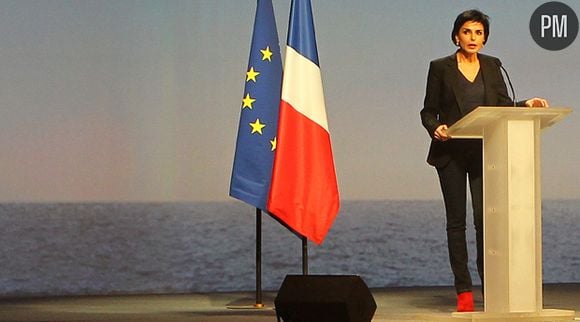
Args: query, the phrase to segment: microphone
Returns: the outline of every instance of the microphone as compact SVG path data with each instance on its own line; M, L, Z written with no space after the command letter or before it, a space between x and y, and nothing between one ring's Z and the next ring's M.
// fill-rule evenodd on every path
M498 63L499 66L503 71L506 76L512 93L513 99L513 107L516 107L516 95L511 81L509 75L507 71L503 66L500 60Z

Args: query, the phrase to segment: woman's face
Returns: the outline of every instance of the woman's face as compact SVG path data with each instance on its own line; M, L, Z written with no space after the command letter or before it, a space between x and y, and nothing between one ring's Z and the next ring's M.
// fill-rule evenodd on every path
M469 54L474 54L478 52L483 46L484 40L485 40L484 27L482 23L473 21L468 21L461 26L455 40L459 43L459 46L461 50Z

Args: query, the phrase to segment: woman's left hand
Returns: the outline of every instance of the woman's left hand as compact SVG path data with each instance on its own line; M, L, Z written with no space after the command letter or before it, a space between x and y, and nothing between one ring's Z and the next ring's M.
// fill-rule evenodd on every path
M549 107L548 101L546 99L540 98L535 97L535 98L528 99L525 103L526 107L535 108L544 108Z

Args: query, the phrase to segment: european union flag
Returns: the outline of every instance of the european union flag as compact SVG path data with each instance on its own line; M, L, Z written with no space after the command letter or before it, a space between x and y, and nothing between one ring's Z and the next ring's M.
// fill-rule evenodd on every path
M282 75L282 64L278 37L273 7L271 0L258 0L248 66L245 79L245 88L241 104L241 112L230 189L230 196L250 204L265 211L269 193L276 142Z

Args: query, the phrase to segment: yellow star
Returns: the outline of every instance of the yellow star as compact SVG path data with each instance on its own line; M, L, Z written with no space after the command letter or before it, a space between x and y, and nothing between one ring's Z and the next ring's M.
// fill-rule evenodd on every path
M271 146L271 151L274 151L276 148L277 143L277 139L275 136L272 141L271 139L270 142L271 144L272 148Z
M249 71L246 73L247 75L246 83L247 82L251 80L255 82L256 82L256 78L260 73L255 71L253 67L251 67Z
M262 130L266 125L265 124L261 124L259 118L253 123L249 123L249 124L252 128L252 130L251 134L256 133L256 132L263 135Z
M243 104L242 109L248 107L246 108L252 109L252 104L257 100L250 97L249 92L242 101L243 101Z
M271 57L273 53L270 50L269 46L268 45L265 49L261 50L260 50L263 56L262 55L262 60L267 60L271 62Z

